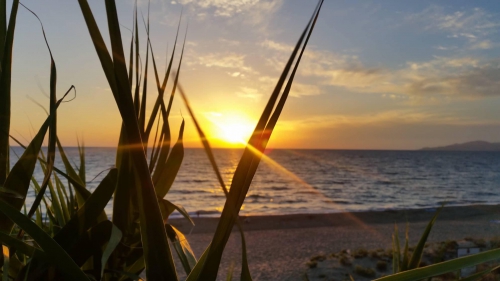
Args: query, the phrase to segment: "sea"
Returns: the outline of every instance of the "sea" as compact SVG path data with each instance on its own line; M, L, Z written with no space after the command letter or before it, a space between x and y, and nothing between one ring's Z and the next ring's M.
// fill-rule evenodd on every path
M351 212L425 208L432 209L444 204L448 206L461 206L477 204L500 204L500 152L417 151L367 150L324 150L274 149L267 151L256 173L240 213L242 215L282 215L286 214ZM192 216L211 217L219 216L225 201L225 197L203 149L187 148L182 165L171 190L165 198L176 204L182 205ZM93 190L111 167L115 164L116 149L89 147L85 149L86 157L86 182L88 190ZM242 149L214 149L214 154L226 185L230 186L232 177L243 151ZM79 165L78 150L72 147L64 149L75 167ZM14 147L12 151L11 164L22 154L23 148ZM43 175L41 168L37 166L34 177L41 182ZM34 191L30 189L27 200L28 207L34 199ZM106 208L108 216L112 210L112 199ZM64 170L62 162L58 158L55 165ZM181 216L175 212L172 216Z

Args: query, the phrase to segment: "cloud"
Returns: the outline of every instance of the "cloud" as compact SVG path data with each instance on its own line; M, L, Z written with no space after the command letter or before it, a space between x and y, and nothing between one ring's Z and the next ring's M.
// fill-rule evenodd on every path
M439 30L450 33L452 38L464 38L470 42L474 42L495 32L500 26L500 19L497 17L480 8L450 12L445 11L443 7L433 5L421 12L413 14L407 17L407 20L421 24L424 24L426 30Z
M290 92L290 96L294 97L311 96L320 95L322 92L320 88L316 85L304 84L296 82L294 82L292 88Z
M495 96L500 96L500 59L476 58L472 56L453 56L445 57L435 56L431 60L419 62L407 62L401 67L393 69L379 66L375 67L364 65L356 55L344 55L322 50L308 49L305 53L298 71L301 76L319 79L315 86L334 86L346 89L353 92L386 94L399 96L404 95L420 99L424 98L449 97L473 99ZM283 63L290 52L291 46L269 40L265 40L259 45L277 54L267 59L268 65L274 67L278 71L282 71ZM477 48L489 48L493 43L486 41L477 42Z
M439 45L439 46L434 47L435 49L445 51L454 50L458 48L459 47L453 46L447 46L449 47Z
M500 62L498 59L484 60L480 60L468 57L460 58L448 58L438 57L431 61L425 63L415 64L410 64L409 68L400 71L395 75L401 75L400 80L407 81L402 85L402 90L406 90L406 93L412 95L442 95L469 98L478 98L496 96L500 95L499 89L500 85L498 78L500 74Z
M191 58L188 64L197 64L202 65L208 67L214 67L235 70L235 72L231 72L231 76L240 76L242 72L253 74L259 73L255 70L249 66L245 63L245 55L233 53L226 54L224 53L210 53L205 55L198 55Z
M262 96L262 94L256 89L251 88L247 87L241 87L237 94L240 97L247 98L256 100L260 100L260 99Z
M293 51L293 47L289 45L281 43L266 39L266 40L260 43L260 46L264 47L268 49L275 50L277 51L290 53Z
M247 21L254 23L258 23L262 21L270 14L274 13L282 4L282 0L180 0L179 3L185 5L190 5L194 10L208 11L216 17L220 17L229 18L241 14L248 15ZM205 18L207 14L201 11Z
M494 47L494 44L489 40L485 40L474 44L469 48L471 49L490 49Z

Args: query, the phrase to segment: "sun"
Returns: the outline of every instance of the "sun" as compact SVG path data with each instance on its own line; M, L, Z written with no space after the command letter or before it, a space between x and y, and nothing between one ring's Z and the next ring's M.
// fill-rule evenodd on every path
M237 144L245 145L250 137L255 127L255 123L250 118L243 114L235 112L229 113L212 113L210 120L214 125L214 131L213 133L214 137L227 144L234 145L239 145Z
M224 140L230 143L245 143L247 139L248 136L249 138L249 128L246 126L241 124L231 123L227 123L229 124L225 124L221 125L221 129L223 137Z

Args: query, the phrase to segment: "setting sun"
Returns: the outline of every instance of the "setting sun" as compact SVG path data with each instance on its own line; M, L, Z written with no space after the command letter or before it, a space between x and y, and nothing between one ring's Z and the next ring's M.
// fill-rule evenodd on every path
M208 119L215 125L213 130L212 137L226 143L234 145L241 144L245 145L250 137L255 125L247 116L238 113L234 113L211 113Z

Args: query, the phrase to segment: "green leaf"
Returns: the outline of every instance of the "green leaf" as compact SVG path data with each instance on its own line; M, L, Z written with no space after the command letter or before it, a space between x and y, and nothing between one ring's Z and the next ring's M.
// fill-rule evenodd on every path
M69 278L72 280L89 280L85 274L80 269L64 249L39 227L27 217L22 214L4 201L0 199L0 211L25 231L33 238L46 254L50 256L54 260L58 261L57 265L60 271L64 273Z
M57 109L61 102L74 87L73 85L63 96L60 100L57 100L56 89L57 74L56 67L49 44L48 43L43 25L40 19L36 14L21 3L22 6L36 17L40 23L44 39L49 52L51 61L50 72L50 116L49 130L48 147L48 153L45 176L41 185L41 190L37 195L28 213L28 217L31 218L41 202L50 179L53 170L55 158L55 150L57 135ZM21 236L22 232L18 235Z
M496 266L476 273L464 278L458 279L461 281L467 281L480 280L480 276L481 277L494 271L500 269L500 266Z
M60 179L57 175L58 174L54 174L54 178L56 183L56 189L61 203L61 207L62 207L65 220L65 221L69 221L71 217L70 203L70 199L66 191L66 187L65 187Z
M0 193L0 199L6 201L15 209L20 210L24 203L29 187L30 182L36 165L38 155L46 133L48 129L51 117L49 116L43 124L38 132L28 146L22 155L13 167L6 180L4 186L5 189L17 194L20 194L22 198L18 199L12 198L5 193ZM6 232L10 232L13 225L11 221L6 217L0 213L0 231Z
M91 10L86 0L78 0L82 13L92 40L94 44L95 49L101 63L102 68L110 86L112 92L116 100L118 88L117 88L114 70L113 62L98 27Z
M19 278L24 274L28 273L31 265L30 261L36 256L36 259L49 263L56 265L57 261L51 258L44 252L38 248L29 245L24 242L13 237L6 233L0 232L0 242L4 245L16 250L17 255L10 255L9 272L10 276L15 276ZM20 263L22 262L16 257L21 254L30 257L28 266L23 266L25 265Z
M166 218L175 210L176 210L185 218L190 221L190 222L193 226L195 225L194 222L188 213L185 209L185 208L180 205L171 203L171 202L165 199L161 199L160 201L165 209L166 213Z
M476 254L463 257L439 263L420 268L415 269L376 279L378 281L415 281L443 274L448 272L457 271L463 268L472 266L500 258L500 249L495 249Z
M163 99L164 92L169 78L175 52L182 15L182 13L179 21L176 35L174 43L174 47L172 51L172 55L170 57L170 61L165 74L162 85L160 85L159 77L156 65L155 58L153 50L153 46L149 40L149 27L147 31L148 37L149 47L151 51L151 55L158 93L159 94L156 101L152 111L150 117L148 124L145 131L146 139L148 138L151 130L154 123L154 119L158 112L161 105L162 111L162 115L165 123L168 118ZM170 139L167 140L170 142Z
M167 224L166 226L167 234L171 241L177 253L187 275L191 272L191 270L196 264L196 258L185 236L181 232L171 225Z
M97 223L97 219L104 209L109 201L112 195L116 185L117 175L117 169L111 169L81 208L79 208L77 212L65 226L60 230L54 238L63 248L67 250L71 248L72 246L85 231Z
M155 190L150 175L137 118L134 109L130 87L128 79L121 39L120 26L114 0L105 0L113 60L110 65L110 55L104 45L98 46L103 41L87 2L83 0L79 0L80 5L90 33L105 72L123 121L127 143L130 148L130 153L134 172L138 180L137 184L141 187L137 193L139 208L141 237L144 251L147 278L151 280L176 280L177 276L173 259L168 242Z
M180 128L178 140L174 146L165 164L163 165L159 164L156 168L161 170L161 174L155 186L158 198L162 198L166 196L172 185L174 181L181 166L183 159L184 155L183 140L184 124L184 120L183 120Z
M81 207L89 196L90 196L90 192L85 188L85 183L77 173L72 166L58 138L57 137L56 141L59 152L60 155L66 170L67 176L71 178L73 181L77 183L77 185L75 188L77 199L78 206ZM80 156L81 160L82 156Z
M14 36L19 0L13 0L8 27L5 32L6 8L6 4L4 0L1 5L2 9L0 19L4 21L0 27L3 30L0 32L1 42L0 47L1 52L0 83L0 184L5 183L9 170L10 165L9 154L10 152L9 141L11 110L11 86L12 64L12 59Z
M192 281L199 280L202 272L202 270L208 256L208 255L210 248L210 244L199 259L198 261L188 276L185 281Z
M406 226L405 237L405 244L403 252L403 259L401 264L400 265L400 271L404 271L408 269L409 261L409 225L408 222Z
M252 279L249 268L247 257L247 249L246 242L243 230L240 223L239 224L239 220L237 225L239 229L241 238L242 248L242 268L241 272L240 281L251 281Z
M81 266L85 264L92 256L93 260L93 267L91 267L92 273L95 277L102 276L103 266L110 255L104 256L103 253L103 248L110 246L110 249L114 249L121 238L121 232L108 220L99 223L86 231L82 234L77 242L68 252L78 265Z
M117 184L114 197L113 198L113 222L119 229L123 231L125 236L128 236L129 230L132 228L131 223L134 218L135 205L136 198L133 196L137 191L135 176L132 170L130 159L130 154L129 150L126 146L118 147L119 160L117 156L119 163L118 168L119 168ZM124 138L123 134L120 138Z
M439 214L444 207L444 205L438 209L433 217L429 222L426 227L412 255L409 265L409 269L414 269L418 267L420 263L422 255L424 250L425 244L433 226Z
M102 255L101 262L101 277L103 277L104 272L107 262L109 258L120 242L122 238L122 232L114 225L112 225L112 228L109 240L104 251Z
M79 141L78 140L77 138L78 144L79 155L80 161L80 166L78 170L78 174L80 179L83 183L84 186L86 182L86 175L85 156L85 147L83 142L83 140L81 145Z
M393 248L392 246L393 252L393 273L396 273L400 271L400 249L399 234L397 225L395 224L394 228L394 232L392 238Z
M39 249L20 240L13 237L6 233L2 232L0 232L0 241L3 245L7 245L9 247L14 248L25 255L32 257L36 254L37 258L42 259L45 261L50 262L51 260L47 254L46 256L46 253Z

